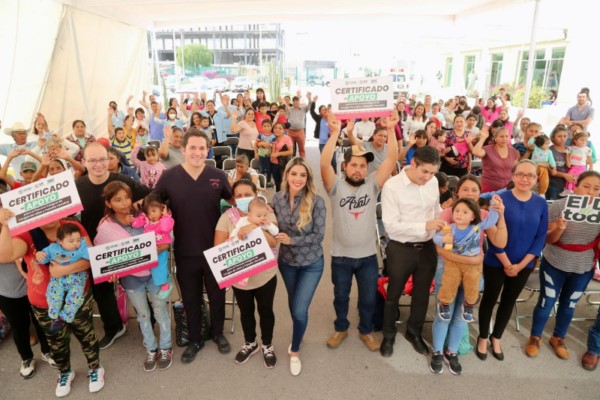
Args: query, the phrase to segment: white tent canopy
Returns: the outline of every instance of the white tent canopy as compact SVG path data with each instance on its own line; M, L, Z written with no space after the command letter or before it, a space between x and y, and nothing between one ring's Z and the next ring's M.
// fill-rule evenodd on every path
M333 0L328 2L313 0L174 0L8 0L0 2L0 51L5 57L0 66L0 103L0 116L4 128L19 120L30 126L37 111L41 111L47 118L50 128L65 133L71 132L71 122L76 119L85 119L89 131L97 135L106 135L106 111L109 100L115 100L122 109L125 98L132 93L138 100L142 91L150 88L147 30L171 28L184 28L207 25L273 22L286 22L329 25L342 22L382 21L377 33L400 53L410 44L417 51L437 51L441 48L455 54L475 46L495 47L502 42L528 43L531 32L531 23L535 0L456 0L451 2L436 0L374 0L367 3L361 0ZM538 41L563 35L561 27L577 7L577 0L565 11L565 5L557 0L542 0ZM344 33L332 26L332 36L305 45L335 46L336 42L345 38ZM565 69L575 71L574 67L565 62ZM573 76L573 87L582 86ZM569 98L574 100L574 93L568 93Z

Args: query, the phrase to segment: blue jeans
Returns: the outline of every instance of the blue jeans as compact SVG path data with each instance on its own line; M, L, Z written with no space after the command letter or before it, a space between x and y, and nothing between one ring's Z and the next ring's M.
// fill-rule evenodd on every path
M600 356L600 307L595 321L593 325L589 328L587 344L587 351L593 355Z
M589 282L593 276L594 271L590 266L590 271L582 274L570 273L559 270L553 266L544 258L542 258L540 268L540 294L533 313L531 336L536 336L541 337L544 327L557 300L559 301L553 336L563 338L565 337L569 326L573 317L575 306L581 297Z
M151 276L145 277L126 276L121 279L122 284L126 290L127 295L137 313L137 319L143 336L144 346L147 351L154 351L158 348L163 350L172 348L171 329L171 320L168 312L166 300L162 300L157 297L160 287L154 284ZM152 327L150 309L149 309L147 293L151 301L155 318L159 326L160 338L160 342L158 347L156 338Z
M373 316L375 309L377 291L378 273L378 264L376 254L363 258L332 257L332 282L334 285L334 301L333 303L336 314L336 319L334 323L335 331L340 332L348 331L350 324L347 318L349 306L349 299L352 283L352 279L355 274L358 290L358 304L360 321L358 327L359 332L364 335L373 332Z
M314 263L304 266L295 266L289 265L279 260L279 269L286 287L288 294L288 303L293 323L293 334L291 352L298 352L301 343L308 323L308 309L319 282L323 273L324 265L324 260L322 257Z
M260 173L265 175L267 179L267 183L271 181L272 174L271 169L271 164L270 157L268 156L259 156L259 167Z
M546 192L545 196L546 200L557 200L560 198L559 193L561 193L564 188L564 184L562 189L559 187L555 186L550 183Z
M462 319L462 305L464 302L464 291L461 284L453 302L449 305L451 317L450 320L443 320L436 310L432 328L433 348L433 352L443 352L446 339L448 339L448 344L447 348L450 353L457 353L461 340L468 328L467 322ZM435 287L436 295L441 283L441 279L445 265L443 258L438 257L438 261L435 279ZM438 303L436 300L436 307Z

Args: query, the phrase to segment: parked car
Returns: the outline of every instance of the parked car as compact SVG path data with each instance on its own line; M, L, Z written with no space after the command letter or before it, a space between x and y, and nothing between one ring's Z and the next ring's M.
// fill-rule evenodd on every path
M210 87L215 91L221 91L223 92L229 90L230 83L226 80L228 79L220 78L215 78L210 81Z
M245 90L249 90L253 89L254 85L254 81L251 79L247 77L243 76L238 76L231 82L230 86L230 90L234 92L244 92Z
M178 77L174 75L169 75L165 80L165 85L168 91L172 92L179 91L183 86L188 85L192 83L189 77L183 76Z

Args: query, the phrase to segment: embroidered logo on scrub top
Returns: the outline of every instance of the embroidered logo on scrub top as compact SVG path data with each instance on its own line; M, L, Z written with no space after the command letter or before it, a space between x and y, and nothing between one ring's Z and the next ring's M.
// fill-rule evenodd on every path
M218 179L209 179L210 185L211 185L213 189L217 190L221 189L221 181Z

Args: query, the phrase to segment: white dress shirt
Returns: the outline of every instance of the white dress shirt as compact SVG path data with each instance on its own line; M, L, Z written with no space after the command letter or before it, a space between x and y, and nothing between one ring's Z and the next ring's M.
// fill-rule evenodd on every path
M426 222L437 218L441 212L438 183L435 176L422 186L411 182L405 171L410 167L405 167L399 174L387 180L383 187L382 194L382 215L385 228L390 239L399 242L424 242L433 238L435 230L426 230Z

